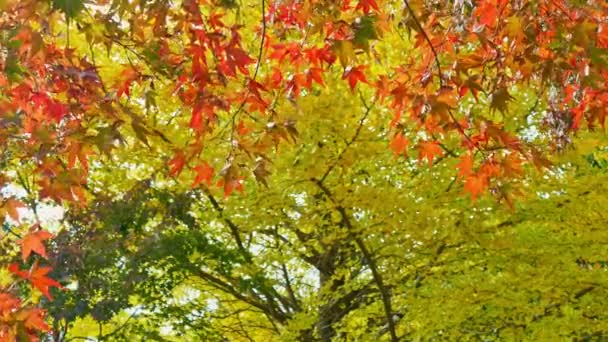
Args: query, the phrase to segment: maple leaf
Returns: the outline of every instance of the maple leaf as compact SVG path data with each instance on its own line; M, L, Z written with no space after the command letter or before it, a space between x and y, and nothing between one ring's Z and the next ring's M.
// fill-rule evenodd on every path
M230 46L226 48L226 52L227 58L226 65L223 69L227 75L234 76L236 75L236 68L244 75L248 75L249 73L246 67L247 65L255 63L256 60L252 58L242 49L238 47L234 46Z
M368 14L372 8L377 11L379 10L378 4L377 4L375 0L359 0L359 1L355 9L357 10L362 9L365 14Z
M47 258L45 247L42 241L49 239L53 237L53 235L47 231L43 230L39 230L28 234L20 241L22 252L22 258L25 262L32 252L35 252L41 256Z
M25 208L24 204L20 201L13 198L12 198L5 200L2 210L3 214L4 212L9 215L9 217L15 221L19 221L19 215L18 208Z
M199 102L193 106L193 108L191 118L189 126L193 129L197 131L198 131L202 130L203 126L202 113L202 106Z
M464 178L468 176L472 173L473 163L473 159L470 153L467 153L460 158L460 161L456 166L459 170L457 177L460 178Z
M497 110L501 112L501 113L505 113L508 108L508 102L514 99L509 93L506 88L500 88L493 93L491 102L490 106L491 110Z
M504 160L502 164L503 166L503 171L506 176L511 177L515 177L523 175L522 165L522 160L514 153L510 153Z
M53 269L50 267L38 267L36 262L29 271L27 270L20 270L17 264L14 263L8 266L9 271L24 279L29 280L33 286L46 296L50 300L52 300L52 296L50 295L49 291L51 287L63 288L60 283L46 276Z
M183 152L182 151L178 151L173 159L171 159L168 163L170 167L171 167L169 172L170 176L174 177L178 175L182 170L185 164L185 156Z
M419 162L422 162L423 159L427 159L430 167L432 167L435 156L440 156L442 153L441 147L437 141L423 141L418 144L419 154Z
M244 183L244 177L240 176L242 177L228 178L227 180L226 176L217 183L218 187L223 187L224 191L224 198L228 198L232 193L235 189L241 193L245 192L244 191L243 181Z
M488 179L495 176L499 176L501 172L500 168L494 159L489 159L482 163L482 164L479 169L479 174L483 175Z
M16 315L16 319L23 322L24 326L28 329L43 332L49 331L50 328L43 319L46 313L45 310L38 308L30 308L19 311Z
M253 173L257 181L261 183L268 188L268 186L267 179L270 174L270 173L267 169L267 163L265 159L261 157L258 157L256 161L256 166L254 170L253 169Z
M487 26L493 26L496 20L498 13L498 7L495 1L489 0L484 0L478 2L477 8L475 9L474 13L479 19L480 24Z
M350 66L346 68L343 74L342 79L347 79L352 92L354 90L358 81L359 82L368 83L368 82L363 71L367 68L363 65L361 65L354 67L350 67Z
M128 97L130 97L130 89L132 82L139 78L139 73L130 66L123 70L121 74L122 82L119 83L117 87L117 97L121 97L124 93Z
M53 119L57 122L60 122L63 117L68 113L68 107L65 105L57 101L48 101L46 111L49 117Z
M376 92L375 97L381 101L382 101L391 94L390 87L390 81L387 75L381 75L375 84Z
M473 203L476 200L478 195L483 192L487 185L487 177L484 175L479 173L475 175L471 175L466 178L464 186L464 190L471 193Z
M72 169L75 165L77 160L79 161L82 167L85 172L85 174L88 173L89 168L88 163L87 156L93 154L93 150L89 147L78 142L73 142L70 146L69 150L68 161L68 167Z
M17 310L21 304L21 300L8 293L0 293L0 316L7 316L11 313Z
M193 168L193 170L195 170L197 174L195 179L192 185L192 189L196 187L204 181L206 182L208 186L211 186L214 173L214 169L207 163L205 162Z
M315 82L323 87L325 86L323 79L322 72L323 74L323 69L317 67L313 67L313 68L308 69L305 73L307 77L307 84L309 89L312 82L312 81L316 81Z
M68 18L72 18L77 16L84 8L84 1L78 0L52 0L53 7L63 12Z
M598 30L597 39L597 46L601 48L608 49L608 23L604 23L604 24L599 26Z
M409 143L408 139L401 133L397 133L393 138L390 144L390 147L393 151L396 157L397 156L401 154L406 154L407 150L407 147Z
M241 135L246 135L250 133L252 129L246 125L244 121L239 121L239 122L236 129L240 136Z

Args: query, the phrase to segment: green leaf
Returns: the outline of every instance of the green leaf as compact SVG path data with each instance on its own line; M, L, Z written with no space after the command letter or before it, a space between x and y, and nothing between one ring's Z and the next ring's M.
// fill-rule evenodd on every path
M84 3L80 0L52 0L53 9L54 8L59 10L65 14L67 18L73 18L77 16L84 8Z

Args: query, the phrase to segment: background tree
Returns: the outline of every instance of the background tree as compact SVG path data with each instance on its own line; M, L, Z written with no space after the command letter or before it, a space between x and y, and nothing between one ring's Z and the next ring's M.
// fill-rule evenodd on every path
M441 321L445 329L416 316L416 305L427 311L434 307L412 299L440 293L476 276L461 270L464 278L452 280L445 259L484 261L494 247L483 245L509 226L516 238L531 220L513 220L535 208L534 200L506 221L496 202L515 208L517 194L541 195L539 208L570 193L564 187L538 193L533 166L549 180L580 179L579 168L603 169L603 136L581 137L584 150L572 144L582 127L604 126L607 98L606 5L600 2L479 0L474 2L388 1L211 1L24 1L0 0L0 137L2 141L2 209L7 217L2 243L9 273L3 277L0 338L33 339L48 328L41 305L53 313L51 336L57 340L82 337L68 335L77 318L99 321L97 339L143 336L159 339L181 328L188 338L268 339L399 339L445 333L479 335L532 334L544 317L582 301L599 288L600 280L581 287L569 284L566 301L537 295L541 313L507 319L501 315L515 312L496 303L459 312L488 318L467 326L458 314ZM45 205L63 206L68 214L56 228L45 223L38 210ZM477 279L502 278L505 265L499 262L483 266ZM578 153L564 165L549 163L550 155L571 148ZM578 323L567 336L601 333ZM578 265L602 265L601 259L581 255ZM52 237L57 232L48 261L44 242ZM166 318L166 327L153 326L152 317ZM601 204L593 195L584 208ZM469 193L474 205L460 194ZM592 180L602 176L589 172Z

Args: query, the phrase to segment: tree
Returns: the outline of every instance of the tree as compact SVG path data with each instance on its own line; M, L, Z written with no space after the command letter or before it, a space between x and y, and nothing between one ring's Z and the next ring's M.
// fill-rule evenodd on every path
M593 2L484 0L473 3L410 1L278 1L274 2L192 1L0 1L0 93L4 213L12 219L4 223L3 245L11 253L21 249L22 261L9 252L5 259L13 276L0 291L7 304L2 308L1 338L34 338L47 328L33 288L46 295L40 302L54 315L51 336L62 341L76 318L90 316L102 323L119 318L134 302L165 308L146 314L188 318L179 327L208 338L257 339L278 335L293 339L384 338L395 341L406 336L439 334L444 330L426 331L424 322L401 320L413 311L404 282L420 289L428 274L441 270L440 261L445 251L481 259L475 246L452 236L437 239L436 225L459 228L497 219L498 211L470 211L503 202L514 209L518 192L534 192L534 167L550 178L573 167L550 164L551 155L569 148L582 127L605 126L607 74L606 4ZM205 293L227 317L195 318L195 308L166 301L187 281L190 287ZM44 243L51 235L38 214L39 206L52 202L68 209L48 261ZM530 332L530 321L501 326L491 320L501 314L493 311L481 326L461 328L481 336ZM98 332L99 339L133 332L124 323L111 332ZM146 320L125 318L147 333L159 334ZM586 167L603 168L602 160L589 153ZM602 150L602 136L581 142ZM573 303L568 301L546 308L544 315ZM429 228L403 234L401 226ZM406 262L394 256L408 246ZM244 326L229 333L221 324ZM61 285L55 279L77 290L56 291ZM101 282L107 292L91 293ZM584 257L582 264L602 264ZM573 295L577 301L592 290ZM26 279L31 288L15 280ZM313 274L318 286L309 284Z

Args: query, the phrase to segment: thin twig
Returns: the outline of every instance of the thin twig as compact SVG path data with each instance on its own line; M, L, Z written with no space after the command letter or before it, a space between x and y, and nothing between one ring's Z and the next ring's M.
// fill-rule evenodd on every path
M443 87L443 81L441 68L437 52L434 47L428 35L425 31L409 3L408 0L403 0L409 13L420 30L420 32L424 38L427 42L434 56L435 61L438 71L440 86Z

